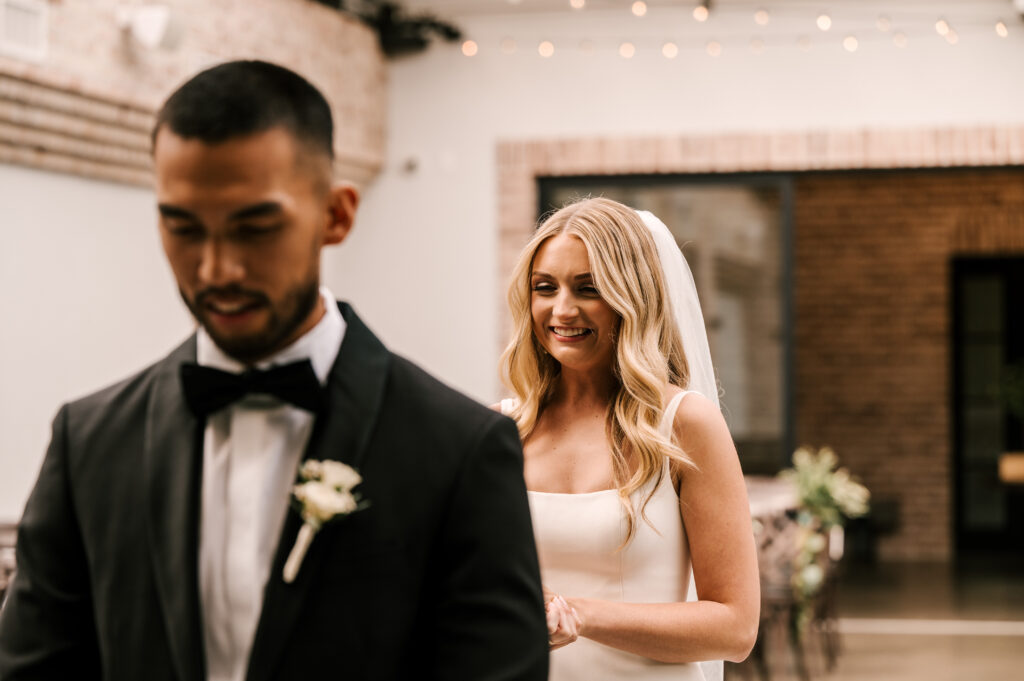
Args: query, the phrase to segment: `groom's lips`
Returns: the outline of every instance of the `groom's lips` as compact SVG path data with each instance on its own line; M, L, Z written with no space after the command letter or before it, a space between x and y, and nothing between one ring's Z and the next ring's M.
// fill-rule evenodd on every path
M264 306L260 301L231 298L218 299L212 297L203 302L203 308L209 317L219 325L230 326L247 323Z

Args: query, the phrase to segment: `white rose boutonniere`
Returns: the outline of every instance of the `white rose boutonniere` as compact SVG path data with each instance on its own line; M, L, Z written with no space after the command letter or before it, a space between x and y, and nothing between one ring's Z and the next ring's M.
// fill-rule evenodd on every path
M363 481L361 477L351 466L335 461L306 460L299 469L299 483L293 487L293 496L299 510L303 523L283 570L283 578L286 583L292 583L297 575L303 560L315 535L325 523L350 514L363 507L357 494L351 490Z

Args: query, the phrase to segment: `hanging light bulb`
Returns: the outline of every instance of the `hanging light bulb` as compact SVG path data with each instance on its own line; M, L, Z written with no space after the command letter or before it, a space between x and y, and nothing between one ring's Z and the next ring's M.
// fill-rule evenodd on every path
M679 52L679 47L673 42L666 42L662 47L662 53L665 58L669 59L673 59L677 56Z
M632 4L631 10L634 15L638 17L642 17L646 14L647 10L647 4L642 0L638 0Z
M876 21L876 25L879 31L884 32L890 32L892 25L891 20L888 16L884 15L880 15Z
M707 44L706 50L709 55L713 57L719 57L722 53L722 47L720 43L716 41L712 41Z
M846 51L853 53L858 49L859 43L856 37L852 35L845 37L843 41L843 46Z
M935 24L935 28L938 34L943 37L947 36L951 29L950 24L943 18L939 18Z
M619 47L619 53L622 58L628 59L632 58L635 54L636 50L635 46L629 42L623 42Z
M823 13L817 17L816 23L818 27L821 31L828 31L832 25L832 21L830 16Z
M768 24L770 19L769 14L767 10L762 8L757 11L754 16L755 23L759 25L764 26Z
M585 0L570 0L570 6L574 9L583 9L585 6Z
M468 57L474 57L478 52L478 45L475 41L471 40L467 40L462 43L461 51L464 55Z
M995 32L1000 38L1004 38L1008 37L1008 27L1002 20L998 20L995 26Z
M700 5L693 9L693 17L696 21L701 22L705 22L709 17L709 11L707 7L703 5Z
M893 40L896 47L900 48L904 48L907 46L908 42L907 36L901 31L897 31L893 36Z
M538 52L541 57L548 58L554 55L555 49L554 44L550 41L542 41L538 47Z
M951 28L944 36L946 41L951 45L956 45L959 41L958 35L955 30Z

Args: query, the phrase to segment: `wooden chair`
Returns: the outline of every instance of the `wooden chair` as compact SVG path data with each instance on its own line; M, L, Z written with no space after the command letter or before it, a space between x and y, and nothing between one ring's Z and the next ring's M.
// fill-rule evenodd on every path
M806 530L797 521L793 510L755 519L761 587L761 617L757 640L751 654L749 664L754 666L760 679L767 681L772 677L772 655L788 650L794 674L801 681L810 681L812 677L808 661L807 644L811 635L818 638L827 670L834 669L840 650L836 613L837 571L838 561L831 559L827 536L825 549L818 555L818 563L823 573L823 582L817 593L808 604L810 620L805 631L799 629L800 604L792 586L795 560L799 551L799 538ZM742 671L745 678L749 677L749 666L745 665Z

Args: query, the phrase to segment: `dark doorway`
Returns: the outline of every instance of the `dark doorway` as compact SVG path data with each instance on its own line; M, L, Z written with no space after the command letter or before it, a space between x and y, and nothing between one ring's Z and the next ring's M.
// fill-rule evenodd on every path
M999 478L999 459L1007 453L1024 451L1024 257L1001 258L958 258L953 261L954 455L957 548L960 552L981 551L1024 553L1024 483L1015 484Z

